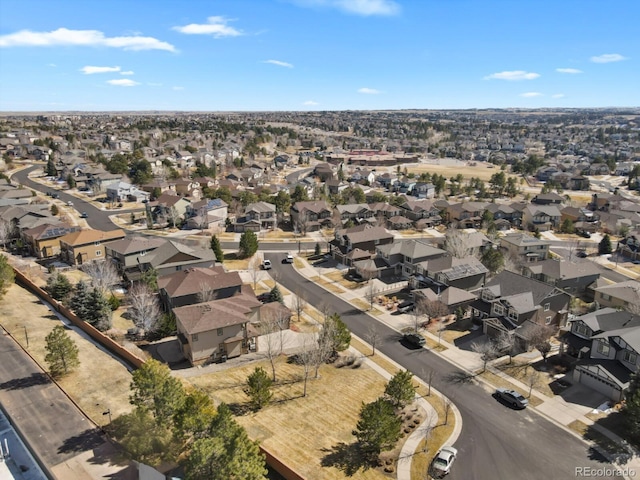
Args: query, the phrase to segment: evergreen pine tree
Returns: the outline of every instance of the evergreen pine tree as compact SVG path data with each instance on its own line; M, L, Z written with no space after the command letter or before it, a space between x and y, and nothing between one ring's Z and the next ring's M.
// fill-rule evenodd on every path
M47 352L45 356L45 360L49 366L50 374L55 378L60 377L71 371L79 365L78 354L78 348L69 336L62 325L57 325L45 338L46 343L45 348Z
M103 332L111 328L111 324L112 312L108 301L99 289L93 289L90 293L90 297L88 317L86 321L99 330Z
M73 287L70 281L65 275L58 272L57 271L47 279L47 284L45 290L55 299L61 301L65 299L69 294L72 291Z
M75 285L75 290L70 302L70 307L81 320L85 320L89 317L89 313L91 308L91 301L89 287L82 279Z
M598 252L600 255L607 254L611 254L612 252L612 245L611 240L608 234L605 234L602 239L598 246Z
M271 302L279 302L283 304L284 304L284 302L282 294L278 286L276 284L271 291L270 294L270 298L269 298Z
M215 234L211 238L210 246L212 250L216 257L216 261L220 263L224 263L224 254L219 240Z
M49 158L47 162L46 171L46 175L49 176L56 177L57 173L54 162L52 158Z

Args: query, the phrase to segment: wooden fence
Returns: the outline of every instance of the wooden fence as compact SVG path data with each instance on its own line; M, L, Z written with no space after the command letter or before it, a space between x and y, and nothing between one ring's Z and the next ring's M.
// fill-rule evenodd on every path
M141 358L135 355L109 337L75 315L75 313L52 297L44 290L35 284L20 271L13 267L15 274L16 283L22 286L43 300L52 305L54 309L60 313L72 323L90 336L94 340L114 354L128 363L135 368L139 368L146 362ZM265 456L267 464L274 470L287 480L305 480L305 478L296 472L290 467L277 458L276 456L262 446L259 448Z

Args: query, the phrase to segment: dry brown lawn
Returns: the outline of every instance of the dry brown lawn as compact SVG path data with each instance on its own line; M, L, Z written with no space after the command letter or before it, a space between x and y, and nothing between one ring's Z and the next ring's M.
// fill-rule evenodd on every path
M131 376L126 367L74 330L66 330L79 348L80 366L76 371L63 378L58 382L62 387L96 423L103 425L108 421L102 414L106 409L110 409L114 418L131 410L131 406L128 401ZM54 327L62 324L55 315L34 296L26 290L16 285L12 285L0 305L0 323L22 345L26 347L25 326L29 342L28 351L45 370L45 338Z
M534 368L527 364L519 363L515 361L511 363L502 363L493 366L495 367L504 373L517 380L528 385L530 375L535 371ZM536 380L533 387L534 390L546 396L551 397L555 396L549 385L553 382L553 378L546 372L538 372Z
M376 316L380 315L384 312L378 309L375 305L375 303L372 309L370 302L359 298L351 299L351 303L352 303L361 310L372 315Z
M340 271L336 271L323 275L327 278L335 282L348 289L353 290L360 288L363 286L362 284L348 280L344 278L344 274Z
M312 282L323 286L333 293L341 294L344 293L344 290L333 282L326 280L319 276L316 276L309 279Z
M407 168L409 173L415 173L417 176L425 172L432 174L436 173L449 178L458 174L462 174L465 179L469 179L473 177L478 178L484 181L488 181L492 175L501 171L498 167L494 168L488 168L486 163L477 163L476 166L462 165L441 165L430 163ZM516 176L505 172L506 176Z
M451 330L447 329L441 332L441 339L449 343L454 344L455 340L468 334L470 332L468 331L463 331Z
M306 478L345 479L345 473L334 466L322 466L322 459L335 452L343 444L351 444L356 440L351 433L357 421L362 402L371 402L383 393L385 380L373 370L365 365L358 368L344 367L339 369L331 365L322 365L319 379L309 378L307 397L302 397L303 385L301 381L302 367L286 363L284 359L280 359L277 368L277 374L280 381L274 389L274 402L259 412L242 415L236 418L247 430L251 438L258 440ZM244 406L248 398L242 391L247 378L256 366L261 366L270 372L269 362L262 362L235 369L201 376L191 379L192 383L208 392L216 402L226 402L233 406ZM351 478L358 479L380 479L387 478L379 471L371 469L365 471L361 469Z

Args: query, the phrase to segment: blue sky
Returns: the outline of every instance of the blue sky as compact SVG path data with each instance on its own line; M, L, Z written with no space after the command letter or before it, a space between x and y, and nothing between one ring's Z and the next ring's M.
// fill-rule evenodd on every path
M44 111L167 110L204 111L490 108L525 107L577 107L640 106L640 1L634 0L189 0L182 1L114 0L19 0L1 0L0 5L0 111Z

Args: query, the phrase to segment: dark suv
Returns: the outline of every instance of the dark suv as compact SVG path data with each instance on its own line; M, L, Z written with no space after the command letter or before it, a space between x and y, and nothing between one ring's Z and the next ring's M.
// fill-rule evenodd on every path
M415 347L421 347L425 345L426 341L424 337L423 336L416 333L407 333L403 335L403 340L408 344Z

